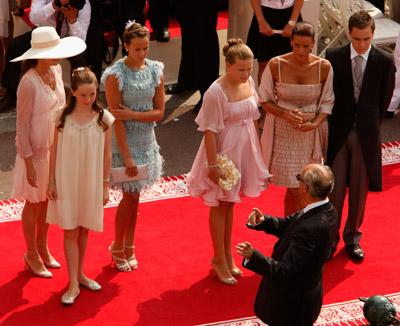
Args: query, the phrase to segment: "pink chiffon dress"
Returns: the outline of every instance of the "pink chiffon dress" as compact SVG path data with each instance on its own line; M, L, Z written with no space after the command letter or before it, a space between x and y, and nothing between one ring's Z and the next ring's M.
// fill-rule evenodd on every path
M17 105L16 140L17 154L15 164L13 186L11 192L11 197L22 200L26 200L33 203L37 203L47 200L47 191L49 176L49 164L50 148L52 144L54 131L54 123L51 119L51 111L65 106L65 94L61 66L57 65L50 68L55 76L56 86L54 90L44 82L35 69L31 69L26 72L20 81L17 92ZM36 171L38 188L33 187L27 182L26 173L26 169L24 159L28 157L32 157L32 161Z
M188 184L190 195L194 197L202 197L206 206L218 206L220 201L237 203L241 201L241 195L252 197L257 197L266 186L266 180L270 175L263 161L260 144L254 122L260 115L257 105L258 98L253 81L250 76L249 80L252 90L252 96L239 101L229 102L218 80L213 83L205 94L202 107L195 121L199 126L198 130L203 132L209 130L216 133L217 145L217 154L226 154L241 174L239 181L231 190L225 191L208 178L208 167L204 137L201 143L188 178Z

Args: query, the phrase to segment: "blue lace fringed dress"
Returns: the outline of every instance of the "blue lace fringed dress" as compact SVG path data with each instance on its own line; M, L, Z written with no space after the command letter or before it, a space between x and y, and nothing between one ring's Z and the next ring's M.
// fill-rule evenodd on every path
M135 70L128 67L125 63L126 57L119 60L105 70L100 81L104 84L111 74L117 78L122 98L122 105L138 112L143 112L150 111L153 107L153 99L156 87L160 84L164 66L161 62L146 59L144 68L139 70ZM156 140L154 130L155 122L143 122L130 120L123 122L126 129L127 140L130 153L137 165L147 164L148 172L148 178L143 180L113 184L117 189L121 189L125 192L139 192L146 186L153 184L161 177L163 168L163 159L159 152L160 148ZM112 167L124 167L122 156L120 154L114 137L113 136L112 155Z

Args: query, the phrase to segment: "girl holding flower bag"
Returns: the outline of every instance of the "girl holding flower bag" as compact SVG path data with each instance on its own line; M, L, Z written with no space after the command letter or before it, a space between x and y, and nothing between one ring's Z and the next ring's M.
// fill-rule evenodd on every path
M270 175L263 161L255 123L260 115L257 107L258 97L255 89L254 82L250 76L253 64L253 55L250 49L239 39L230 39L223 49L226 63L226 73L212 84L205 94L202 107L195 121L199 126L198 130L204 132L204 137L198 151L189 176L188 183L190 194L194 197L202 197L206 205L210 207L209 221L214 253L211 264L220 282L226 284L233 285L237 283L235 276L239 276L243 273L235 264L232 256L231 243L234 204L241 201L241 195L252 197L257 197L265 187L265 181Z

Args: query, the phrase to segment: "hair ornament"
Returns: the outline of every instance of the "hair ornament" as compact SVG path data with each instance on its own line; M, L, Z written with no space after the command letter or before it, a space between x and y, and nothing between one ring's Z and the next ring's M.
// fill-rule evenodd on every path
M75 69L74 69L72 73L72 75L76 73L77 72L82 71L86 69L85 67L79 67Z
M135 22L136 24L136 20L128 20L125 25L125 30L129 29Z

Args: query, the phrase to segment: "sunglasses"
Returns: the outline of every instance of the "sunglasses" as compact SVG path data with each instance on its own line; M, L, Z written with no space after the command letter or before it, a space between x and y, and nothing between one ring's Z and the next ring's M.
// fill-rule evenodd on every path
M296 175L296 179L299 181L304 183L304 181L300 173L299 173L297 174Z

